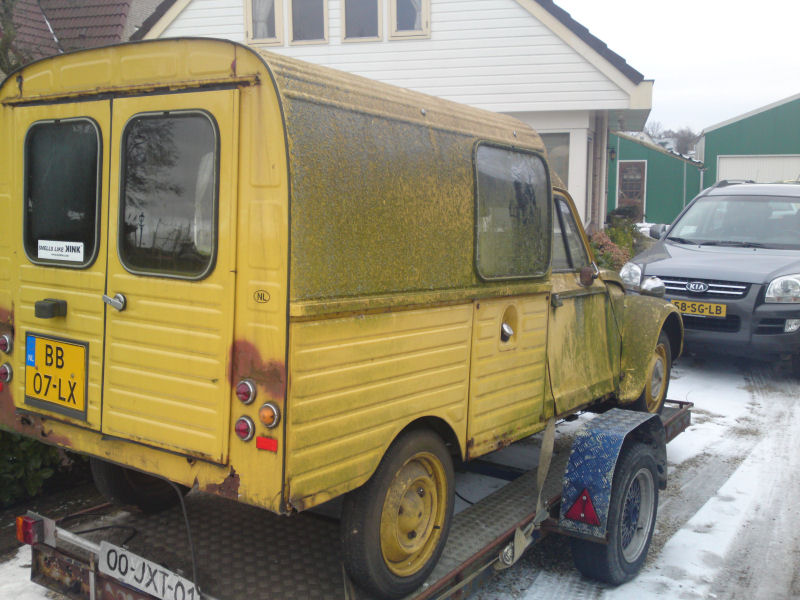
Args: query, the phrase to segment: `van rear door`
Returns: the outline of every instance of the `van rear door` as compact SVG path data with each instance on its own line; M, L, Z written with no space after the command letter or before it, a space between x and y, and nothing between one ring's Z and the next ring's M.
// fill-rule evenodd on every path
M93 429L100 428L104 321L104 307L101 299L105 286L107 255L106 243L108 179L102 171L109 158L110 106L108 100L19 107L14 110L14 146L22 151L15 154L15 183L13 194L21 203L22 250L14 276L16 344L25 346L24 379L25 391L19 407L40 412Z
M218 462L227 461L231 393L227 367L232 343L235 272L236 125L234 112L238 102L238 90L220 90L113 100L107 281L102 433Z

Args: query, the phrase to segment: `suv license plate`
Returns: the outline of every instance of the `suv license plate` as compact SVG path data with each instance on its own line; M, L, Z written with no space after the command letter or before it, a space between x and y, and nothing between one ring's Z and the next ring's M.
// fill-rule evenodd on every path
M54 410L67 409L70 413L75 412L85 415L86 401L87 345L83 343L30 334L26 335L25 390L26 400L39 401L39 407L44 403Z
M139 591L152 595L161 600L200 600L199 592L192 582L159 565L125 549L103 541L100 544L100 561L99 566L100 572L124 583Z
M681 313L689 315L723 318L726 316L726 305L714 303L698 302L679 300L671 300L672 304L676 306Z

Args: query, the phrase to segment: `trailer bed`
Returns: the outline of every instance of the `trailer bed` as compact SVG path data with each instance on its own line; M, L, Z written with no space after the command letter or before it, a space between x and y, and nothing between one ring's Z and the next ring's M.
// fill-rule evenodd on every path
M196 559L197 582L204 598L231 600L307 598L311 600L369 600L367 596L347 578L339 558L339 526L335 506L326 507L330 515L309 512L286 518L209 494L190 493L185 500ZM454 515L451 531L440 561L425 585L409 597L419 600L448 598L465 593L475 578L495 563L499 553L513 538L515 530L534 519L537 495L536 468L517 474L516 468L481 461L473 468L513 480ZM192 554L180 506L154 515L131 513L104 504L91 512L62 520L58 527L80 534L80 538L99 545L102 540L121 546L189 580L193 579ZM73 598L92 600L90 587L96 588L95 598L150 600L154 597L137 591L98 571L94 553L59 539L58 549L42 544L34 544L32 580ZM560 497L561 481L571 450L571 436L558 435L556 439L552 462L541 496L551 508L557 507ZM690 403L669 401L662 415L668 442L690 424ZM536 465L541 435L515 444L529 459L531 465ZM535 534L539 536L558 529L557 520L549 518ZM189 596L174 595L176 600L195 600Z

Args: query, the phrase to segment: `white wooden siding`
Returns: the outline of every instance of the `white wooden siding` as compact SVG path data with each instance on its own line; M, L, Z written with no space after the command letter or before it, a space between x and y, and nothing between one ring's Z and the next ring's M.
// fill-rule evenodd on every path
M328 0L329 20L329 42L322 45L292 46L269 46L271 50L397 85L498 112L594 110L627 108L631 99L628 95L514 0L431 0L431 39L387 40L390 27L389 0L383 0L383 41L342 43L342 0ZM162 37L187 36L221 37L241 42L245 40L245 0L193 0L163 33ZM288 1L284 0L284 39L290 39L285 30Z

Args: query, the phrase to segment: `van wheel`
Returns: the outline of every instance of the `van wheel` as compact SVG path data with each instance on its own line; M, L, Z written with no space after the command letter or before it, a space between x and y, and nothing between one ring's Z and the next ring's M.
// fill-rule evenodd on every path
M669 385L671 369L671 348L668 336L665 332L661 331L647 368L645 387L638 399L628 407L634 410L656 414L661 414Z
M163 479L149 475L96 458L90 458L90 465L94 483L100 493L108 500L113 503L123 505L134 505L140 508L144 513L154 513L174 505L179 501L179 497L170 483ZM180 492L185 495L189 490L184 486L178 485Z
M399 598L413 591L423 583L438 561L447 538L454 506L454 479L452 459L441 438L429 430L412 430L400 436L390 447L373 476L361 487L351 492L345 497L342 509L341 536L345 567L354 581L367 590L381 597Z
M643 444L634 444L625 449L617 464L613 480L608 519L608 544L574 538L570 539L574 563L580 572L588 577L616 585L630 580L638 573L645 561L655 526L658 501L657 468L651 449Z

